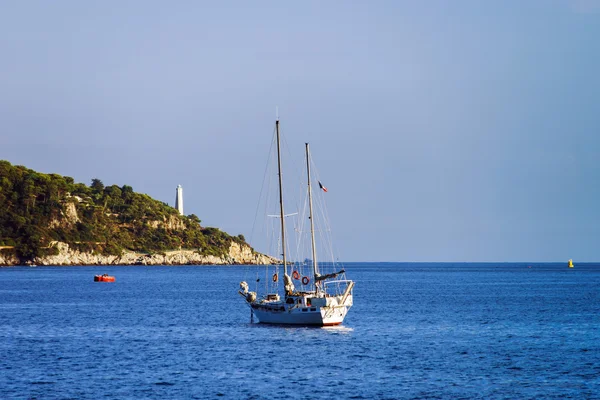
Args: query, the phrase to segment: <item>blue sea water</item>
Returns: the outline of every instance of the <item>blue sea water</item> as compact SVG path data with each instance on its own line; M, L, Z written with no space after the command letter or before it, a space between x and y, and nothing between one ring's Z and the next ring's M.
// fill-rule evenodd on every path
M569 270L565 264L472 264L348 263L347 272L356 282L354 304L343 326L327 328L278 327L250 324L250 311L235 291L249 267L20 267L0 269L0 399L267 399L276 398L299 399L519 399L600 398L600 265L585 264ZM117 283L93 283L93 274L106 273L117 276Z

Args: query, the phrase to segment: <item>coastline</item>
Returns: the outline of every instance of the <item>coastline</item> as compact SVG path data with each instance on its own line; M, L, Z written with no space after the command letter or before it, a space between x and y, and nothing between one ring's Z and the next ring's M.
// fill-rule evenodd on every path
M59 242L52 243L58 250L58 254L36 258L28 262L23 262L14 254L0 254L0 265L5 267L34 265L45 266L82 266L105 265L131 266L142 265L267 265L277 263L276 259L253 251L249 246L240 244L232 241L230 245L228 253L223 256L203 255L194 250L173 250L162 253L151 254L125 251L120 256L105 255L79 251L71 248L67 243Z

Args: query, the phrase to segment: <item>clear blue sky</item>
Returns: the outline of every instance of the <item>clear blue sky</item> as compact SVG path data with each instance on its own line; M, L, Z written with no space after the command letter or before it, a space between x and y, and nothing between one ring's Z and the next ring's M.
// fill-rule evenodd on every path
M309 140L322 177L329 189L329 208L340 259L352 261L567 261L600 261L600 2L588 0L511 1L378 1L370 2L124 1L120 2L44 1L5 1L0 4L0 158L44 172L60 173L89 184L94 177L108 184L128 185L172 205L177 184L184 185L186 214L196 213L205 225L216 226L232 234L250 234L277 104L288 141L302 159L303 142Z

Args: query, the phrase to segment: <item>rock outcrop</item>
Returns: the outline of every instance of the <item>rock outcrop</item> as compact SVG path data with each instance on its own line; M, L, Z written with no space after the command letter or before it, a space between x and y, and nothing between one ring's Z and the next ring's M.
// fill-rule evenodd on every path
M171 230L185 230L186 228L184 223L181 219L174 215L170 215L168 219L166 217L161 221L150 221L148 225L155 229L160 228Z
M17 265L19 264L19 260L14 251L7 252L3 251L3 249L8 248L12 249L12 247L10 246L0 246L0 266L6 266Z
M76 208L75 203L71 202L64 203L64 211L61 211L60 218L53 218L50 222L49 227L50 229L62 226L72 227L81 220L78 217Z
M232 241L228 253L222 257L210 255L203 255L199 252L194 250L176 250L163 253L148 254L125 251L121 256L110 256L88 252L81 252L62 242L54 242L50 245L57 248L59 254L35 258L31 264L40 265L154 265L229 265L244 264L265 265L279 263L276 259L253 251L249 246L240 244ZM21 264L19 259L15 256L0 253L0 265L12 266Z

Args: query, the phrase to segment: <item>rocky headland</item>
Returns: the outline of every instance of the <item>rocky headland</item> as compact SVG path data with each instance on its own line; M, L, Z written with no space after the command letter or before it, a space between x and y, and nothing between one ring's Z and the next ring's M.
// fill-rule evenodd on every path
M134 192L131 186L104 185L99 179L93 179L90 186L74 182L73 178L52 174L39 173L22 166L14 166L0 159L0 266L31 265L205 265L268 264L277 263L277 260L254 251L241 235L233 236L214 227L204 227L196 214L182 215L172 207L145 194Z

